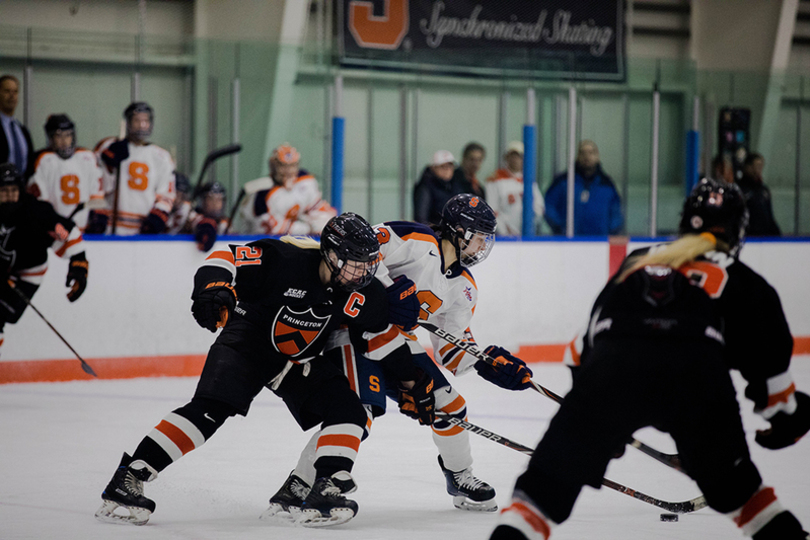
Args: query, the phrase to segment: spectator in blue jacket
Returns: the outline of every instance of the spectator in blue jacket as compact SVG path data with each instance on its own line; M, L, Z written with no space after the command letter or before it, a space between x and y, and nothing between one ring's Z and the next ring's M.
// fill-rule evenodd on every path
M592 140L582 140L579 145L575 169L574 208L574 235L607 235L620 234L624 225L619 194L611 178L601 168L598 148ZM554 234L562 235L566 233L567 198L567 171L556 176L545 194L545 218Z

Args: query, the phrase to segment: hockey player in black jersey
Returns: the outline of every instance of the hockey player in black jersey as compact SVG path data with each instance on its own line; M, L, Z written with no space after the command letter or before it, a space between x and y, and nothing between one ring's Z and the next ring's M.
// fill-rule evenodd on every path
M71 303L77 300L85 290L87 282L88 266L80 231L71 220L58 215L51 205L23 191L23 180L13 163L0 164L0 348L4 341L3 328L6 323L17 323L25 309L42 282L48 266L48 247L59 256L70 260L66 283L70 290L66 295Z
M729 368L738 369L748 383L745 395L755 403L755 410L771 423L770 429L756 433L756 441L765 448L776 449L794 444L810 430L810 396L796 390L788 370L793 342L778 295L762 277L736 258L742 243L747 217L743 196L736 186L713 180L702 180L685 202L678 241L632 253L596 299L572 387L532 457L527 470L517 480L510 507L506 507L490 540L547 539L553 527L567 520L583 485L599 487L608 464L636 430L649 425L669 433L676 443L684 470L696 481L710 507L730 517L742 533L757 540L805 540L808 536L794 515L780 505L772 487L766 487L750 457Z
M298 238L264 239L211 253L194 278L192 313L199 325L211 331L224 328L210 349L194 396L190 402L169 414L142 440L131 457L125 453L115 475L102 494L103 503L95 516L104 521L145 524L156 505L144 496L142 483L154 480L160 471L210 438L231 415L246 415L253 398L266 386L283 399L293 417L305 431L320 424L321 436L316 463L317 479L302 505L301 525L322 526L346 522L357 513L357 504L343 496L356 488L350 473L359 447L367 417L364 408L340 371L320 355L330 332L341 324L358 331L379 331L390 323L415 325L419 309L416 297L398 286L388 291L373 277L379 262L379 244L368 222L350 212L331 219L322 231L320 247L316 241ZM121 506L126 514L114 513Z

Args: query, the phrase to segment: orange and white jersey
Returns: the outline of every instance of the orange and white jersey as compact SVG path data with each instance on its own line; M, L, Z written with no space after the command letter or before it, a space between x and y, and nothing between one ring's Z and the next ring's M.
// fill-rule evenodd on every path
M327 221L336 215L336 210L323 200L316 178L302 170L297 178L289 185L274 184L269 178L260 178L246 184L246 198L241 205L241 214L248 228L247 233L273 235L304 235L319 234ZM259 188L248 194L248 188L251 184Z
M64 159L52 151L45 151L38 157L35 167L35 171L29 182L28 190L38 198L50 203L59 215L71 218L82 232L85 228L90 207L99 208L104 205L104 194L102 185L101 170L97 163L96 157L92 151L78 147L71 157ZM80 203L84 203L83 209L73 214Z
M129 157L120 163L120 178L118 200L118 214L116 235L134 235L139 233L142 221L154 208L168 215L171 213L175 197L174 162L168 151L154 144L138 145L129 142ZM104 166L100 158L101 153L117 139L108 137L96 146L96 153L102 166L102 174L107 211L112 217L115 195L116 169L111 170ZM111 220L107 232L111 232Z
M518 236L522 234L523 210L523 194L524 188L522 172L514 173L506 169L497 169L494 174L487 179L487 201L497 216L497 225L496 234L504 236ZM536 224L541 220L544 212L544 199L536 183L533 186L533 207Z
M374 227L381 246L382 263L378 268L376 276L386 287L393 283L393 279L405 275L415 283L421 307L420 319L429 321L450 333L470 342L474 342L469 326L476 306L478 290L470 271L456 264L446 273L443 269L444 262L440 247L441 242L430 228L422 224L407 222L387 222ZM373 360L380 360L407 342L414 354L423 353L424 349L412 337L402 333L395 327L389 326L386 331L376 334L365 334L368 344L367 356ZM458 376L471 369L476 359L455 346L431 334L435 360Z

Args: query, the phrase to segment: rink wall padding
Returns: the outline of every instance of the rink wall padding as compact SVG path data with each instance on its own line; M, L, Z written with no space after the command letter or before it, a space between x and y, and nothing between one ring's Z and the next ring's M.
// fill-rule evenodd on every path
M126 239L101 238L86 240L86 251L90 265L87 292L73 305L66 300L65 276L68 262L51 255L49 271L32 302L98 374L101 379L115 379L158 376L195 376L201 372L205 354L216 336L196 325L190 313L193 274L206 257L186 238L134 238ZM500 344L530 362L560 362L566 344L585 325L592 301L626 252L650 243L655 239L608 239L603 237L571 240L498 241L488 260L472 269L480 294L471 328L479 345ZM28 309L17 324L4 326L5 339L0 356L0 383L79 380L91 378L82 371L79 362L33 310ZM765 277L778 291L795 339L795 354L810 354L810 279L806 279L806 269L810 267L810 239L771 241L749 241L742 252L742 259ZM429 334L420 334L420 340L429 350L433 345ZM234 237L218 244L249 242L248 237Z

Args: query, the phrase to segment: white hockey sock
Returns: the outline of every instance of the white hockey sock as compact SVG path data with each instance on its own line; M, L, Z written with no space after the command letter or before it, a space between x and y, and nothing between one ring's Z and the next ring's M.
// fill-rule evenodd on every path
M433 440L438 449L446 468L457 473L472 466L473 458L472 458L468 432L457 426L444 422L439 421L433 428ZM434 390L437 410L456 416L462 419L466 419L466 402L453 387L447 386Z
M299 460L293 473L307 483L311 487L315 481L316 473L314 465L317 443L321 433L319 429L312 436L300 454Z
M742 507L735 511L727 514L743 532L747 536L753 536L777 515L784 511L775 494L772 487L761 487Z

